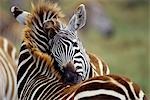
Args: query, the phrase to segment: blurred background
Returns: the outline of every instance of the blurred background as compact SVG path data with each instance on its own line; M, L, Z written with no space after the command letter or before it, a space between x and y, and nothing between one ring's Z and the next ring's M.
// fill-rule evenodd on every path
M117 74L121 75L126 76L135 82L139 84L146 93L150 98L150 73L149 75L150 69L150 59L148 59L150 50L150 34L150 26L148 26L150 15L150 3L146 0L51 0L49 1L57 2L66 16L65 20L68 20L77 6L81 3L86 4L87 14L87 21L86 25L79 33L86 49L90 52L94 53L103 59L109 65L111 72ZM31 0L0 0L0 35L7 38L15 44L19 51L21 40L23 35L22 30L24 26L19 25L12 16L10 12L10 8L12 5L16 5L25 10L30 11L31 6L30 4ZM37 0L33 0L34 3Z

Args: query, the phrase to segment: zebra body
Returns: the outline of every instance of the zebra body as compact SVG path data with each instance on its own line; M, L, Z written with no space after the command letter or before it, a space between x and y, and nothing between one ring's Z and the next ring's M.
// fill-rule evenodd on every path
M16 48L13 46L11 42L6 39L7 38L0 37L0 100L17 100L17 85L16 72L17 68L16 57L17 53L16 52Z

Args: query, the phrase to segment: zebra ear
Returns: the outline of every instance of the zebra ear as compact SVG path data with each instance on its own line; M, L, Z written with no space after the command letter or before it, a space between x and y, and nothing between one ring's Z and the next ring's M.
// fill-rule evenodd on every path
M18 7L14 6L12 7L11 8L11 12L15 18L20 24L25 25L26 25L26 20L29 15L31 15L29 12L25 11L24 11Z
M69 30L75 31L82 28L85 24L86 22L86 14L85 5L83 4L81 4L77 9L72 17L69 22L68 26Z

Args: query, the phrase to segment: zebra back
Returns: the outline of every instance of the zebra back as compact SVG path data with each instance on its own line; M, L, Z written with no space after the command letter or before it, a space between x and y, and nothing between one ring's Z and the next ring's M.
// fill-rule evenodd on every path
M16 76L17 64L16 59L17 61L17 55L15 46L9 41L6 38L0 37L0 85L1 83L0 88L0 100L17 100L17 83L16 83L17 81Z
M110 74L110 71L108 66L104 61L103 59L96 56L95 54L89 52L87 53L90 59L90 61L92 69L92 77L106 75Z
M73 94L75 95L71 95L69 98L69 99L80 100L112 100L148 100L146 96L139 86L135 83L126 77L113 74L109 74L111 75L107 75L95 77L81 83L76 91Z

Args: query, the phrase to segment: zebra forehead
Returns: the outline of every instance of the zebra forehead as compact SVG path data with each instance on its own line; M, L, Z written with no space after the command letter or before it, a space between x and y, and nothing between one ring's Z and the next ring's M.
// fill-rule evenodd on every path
M55 18L53 17L57 18L61 18L60 19L64 17L64 15L61 10L56 3L52 3L41 0L42 1L38 1L38 3L34 4L36 5L32 4L32 8L31 12L32 16L30 16L27 20L27 24L31 24L32 22L32 20L37 20L35 19L40 18L40 21L43 22L46 20L48 19L46 18L51 19L52 17Z

